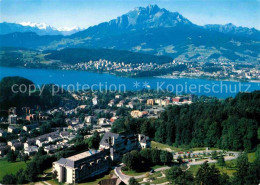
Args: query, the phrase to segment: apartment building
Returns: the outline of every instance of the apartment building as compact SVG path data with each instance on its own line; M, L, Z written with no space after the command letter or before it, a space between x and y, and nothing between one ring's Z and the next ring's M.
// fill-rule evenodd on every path
M67 158L62 158L57 161L53 163L53 171L57 171L57 178L59 182L66 183L76 183L80 182L85 179L96 176L109 170L111 162L111 161L108 150L89 150Z
M150 141L149 137L146 136L141 134L135 135L134 134L122 135L110 132L106 132L100 142L100 149L110 149L110 155L111 159L115 161L119 161L125 153L129 152L132 150L138 150L144 148L149 148L150 146Z

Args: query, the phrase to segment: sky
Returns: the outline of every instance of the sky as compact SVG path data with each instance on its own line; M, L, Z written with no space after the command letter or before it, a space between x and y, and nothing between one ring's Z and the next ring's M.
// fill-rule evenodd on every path
M164 8L175 13L177 11L194 23L199 25L212 24L223 24L232 23L238 26L253 27L260 30L260 0L0 0L0 22L13 22L17 23L31 21L29 22L44 23L56 27L69 27L78 26L82 28L86 28L115 18L137 7L143 6L144 7L153 4L157 4L160 8Z

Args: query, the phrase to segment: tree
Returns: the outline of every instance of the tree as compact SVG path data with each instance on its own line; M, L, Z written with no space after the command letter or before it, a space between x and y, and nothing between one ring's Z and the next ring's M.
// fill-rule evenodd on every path
M89 148L98 149L99 148L99 144L101 139L97 131L96 130L93 134L93 136L89 138L88 142Z
M144 159L145 163L147 163L147 164L152 162L151 153L151 149L147 148L143 149L140 151L140 153L142 158Z
M15 174L17 175L15 175L17 180L17 184L24 184L25 182L25 174L23 169L21 169Z
M23 162L23 156L22 152L19 152L18 156L17 156L21 162L22 160Z
M172 167L167 171L166 172L166 177L170 182L175 183L176 183L175 181L177 178L179 176L183 173L181 169L179 167L175 166L173 167Z
M29 159L29 155L27 154L23 154L23 161L26 163Z
M57 171L55 169L52 174L52 179L56 179L58 175Z
M260 160L258 159L256 159L253 163L249 165L249 169L248 176L245 177L247 185L248 184L259 184L260 180L260 167L259 169L260 164Z
M189 184L193 184L194 179L193 178L192 174L188 171L182 171L180 167L174 166L175 167L171 167L167 172L166 170L166 177L171 183L181 185Z
M147 136L151 136L151 130L150 132L151 128L150 123L147 119L141 126L140 129L141 133Z
M141 162L141 156L139 152L135 150L134 150L130 152L125 154L122 159L122 162L130 169L139 171L137 170L139 170L143 167L142 166L140 162Z
M29 158L28 154L27 154L20 152L19 151L18 157L20 161L24 161L26 163L29 159Z
M133 156L129 153L127 153L123 155L122 162L130 169L134 168L133 167L132 164Z
M48 153L45 152L43 147L39 147L38 151L36 155L37 156L39 157L44 155Z
M17 156L13 150L10 150L7 154L6 158L7 156L7 161L10 162L15 162L17 157Z
M49 123L44 123L46 124L42 124L39 129L40 133L40 134L44 134L50 132L51 132L51 124Z
M260 161L260 144L258 144L257 147L257 149L255 153L256 157L257 158L255 159Z
M221 166L225 166L225 160L223 155L221 155L217 161L217 163Z
M178 163L181 164L183 163L183 160L181 156L179 155L177 159Z
M160 156L161 164L162 162L165 166L166 163L170 163L172 161L173 157L171 153L166 151L162 151L160 152Z
M217 157L217 153L218 152L214 151L212 153L212 159L217 159L218 155Z
M249 169L250 165L248 159L247 153L242 153L242 155L241 153L237 159L237 162L236 167L237 165L237 170L234 176L234 180L237 185L240 185L247 184L246 181L246 180L249 175Z
M17 181L16 177L12 174L7 174L3 177L2 182L4 184L16 184L17 182Z
M226 173L224 173L220 175L219 181L220 185L231 185L230 178Z
M160 150L152 148L154 149L151 150L151 155L153 165L154 164L159 164L160 162Z
M25 177L27 181L31 182L35 182L37 180L37 176L40 174L39 169L39 168L36 163L36 162L33 161L29 163L26 168L25 173Z
M130 153L132 156L132 162L131 160L132 165L132 169L136 170L137 171L141 170L142 166L141 161L141 156L139 152L135 150L131 151Z
M197 184L204 185L210 185L214 184L215 185L219 185L220 183L220 174L219 170L214 166L216 165L208 166L210 165L206 162L204 162L198 170L197 174L196 175L195 182L196 180Z
M129 185L139 185L138 181L133 177L132 176L129 180Z

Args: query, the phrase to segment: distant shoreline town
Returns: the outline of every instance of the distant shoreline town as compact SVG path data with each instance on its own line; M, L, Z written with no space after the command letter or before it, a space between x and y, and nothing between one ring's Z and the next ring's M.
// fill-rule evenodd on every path
M99 73L106 73L118 76L127 77L145 77L168 78L191 78L213 80L229 81L242 82L253 82L260 83L260 72L257 67L249 63L217 63L219 62L202 63L186 62L174 61L170 63L160 64L153 63L145 64L144 63L138 64L134 64L130 63L126 64L123 62L112 62L107 60L99 59L101 60L78 63L74 64L75 65L69 64L59 63L58 65L42 66L38 66L37 64L31 63L29 65L26 63L22 66L6 66L0 65L3 67L16 67L34 69L34 68L39 69L73 70L84 71Z

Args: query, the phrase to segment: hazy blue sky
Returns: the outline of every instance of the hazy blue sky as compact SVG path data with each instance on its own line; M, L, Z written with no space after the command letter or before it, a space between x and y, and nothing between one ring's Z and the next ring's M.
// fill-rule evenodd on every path
M74 26L87 27L106 21L108 21L121 15L136 7L142 6L146 6L150 4L157 4L160 8L165 8L171 11L177 11L194 23L201 25L208 24L215 24L213 23L221 24L232 23L241 26L254 27L260 30L260 0L0 0L0 21L13 22L22 22L27 21L41 23L43 22L56 27L69 26Z

